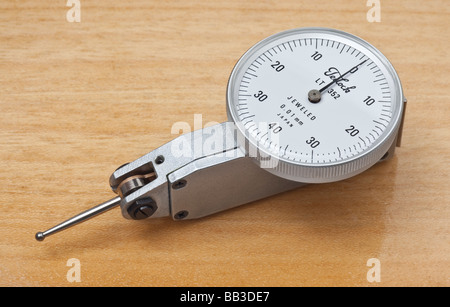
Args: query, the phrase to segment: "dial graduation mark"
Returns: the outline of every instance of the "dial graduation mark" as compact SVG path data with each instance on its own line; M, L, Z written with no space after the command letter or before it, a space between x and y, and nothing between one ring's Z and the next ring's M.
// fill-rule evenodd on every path
M333 162L350 158L364 151L382 135L389 123L392 115L389 83L381 69L364 52L337 40L313 38L283 40L264 50L260 50L248 64L240 82L237 109L239 118L247 130L262 146L285 159L311 164ZM322 101L314 107L306 98L308 92L312 87L321 88L326 83L330 85L324 90ZM358 70L349 75L339 73L355 65L360 66ZM329 116L329 112L336 112L336 119ZM364 111L358 103L368 108ZM336 135L336 130L340 130L340 135ZM337 110L336 105L343 110ZM364 117L364 122L358 117Z

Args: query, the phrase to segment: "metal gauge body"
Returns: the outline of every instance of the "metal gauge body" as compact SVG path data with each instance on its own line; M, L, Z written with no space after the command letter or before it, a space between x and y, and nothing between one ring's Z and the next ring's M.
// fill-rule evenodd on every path
M196 219L311 183L321 183L345 179L360 173L376 163L392 157L396 146L400 144L402 125L406 102L399 79L393 67L383 54L364 40L342 31L320 28L301 28L278 33L263 40L248 50L237 63L230 76L227 89L227 110L229 121L183 135L131 162L123 165L113 172L109 181L111 188L118 196L84 212L44 232L36 233L36 239L42 241L45 237L77 224L117 206L121 207L124 218L136 220L170 216L175 220Z
M235 122L239 131L250 143L253 148L279 160L276 167L267 169L275 174L288 179L305 182L328 182L347 178L363 171L381 159L394 141L401 122L404 99L400 82L395 70L386 58L370 44L350 34L337 30L318 28L304 28L287 31L268 37L247 51L237 64L230 78L227 95L229 118ZM309 100L307 95L315 89L320 101Z

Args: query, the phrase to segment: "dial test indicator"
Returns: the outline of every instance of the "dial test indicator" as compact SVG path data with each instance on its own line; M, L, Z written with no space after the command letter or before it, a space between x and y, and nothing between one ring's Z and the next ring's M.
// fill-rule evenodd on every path
M244 135L248 135L250 140L255 146L269 154L279 157L281 162L286 162L283 168L300 169L297 165L328 166L360 158L378 147L398 124L403 102L401 89L396 74L384 56L367 42L344 32L329 29L311 28L287 31L277 34L262 41L247 52L236 66L229 84L229 113L233 120L243 123L237 126ZM241 110L246 110L243 117Z
M199 218L311 183L333 182L354 176L392 155L400 139L406 100L403 95L400 81L393 67L380 51L362 39L339 30L319 28L301 28L278 33L263 40L248 50L236 64L229 79L227 91L227 114L230 121L183 135L135 160L120 167L112 174L109 181L111 188L118 196L86 211L46 231L36 233L36 239L41 241L46 237L85 221L120 205L124 218L136 220L169 216L176 220ZM173 150L183 146L183 156Z

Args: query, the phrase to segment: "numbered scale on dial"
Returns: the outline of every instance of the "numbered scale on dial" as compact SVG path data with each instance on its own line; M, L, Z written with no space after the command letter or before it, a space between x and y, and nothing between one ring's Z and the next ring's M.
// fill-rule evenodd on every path
M124 218L136 220L169 216L175 220L196 219L311 183L331 182L355 176L375 164L392 156L396 146L400 143L403 119L406 102L399 79L393 67L383 54L367 42L353 35L333 29L315 28L301 28L278 33L263 40L248 50L237 63L232 72L227 86L227 110L229 121L183 135L131 162L123 165L113 172L109 181L111 188L118 196L86 211L46 231L37 233L35 238L39 240L119 206Z
M286 176L286 168L292 175L287 178L299 177L306 182L323 182L346 177L345 173L349 171L349 175L354 175L355 168L346 163L368 155L379 147L384 148L377 154L382 156L387 149L386 139L392 142L393 132L399 128L404 99L399 79L392 66L380 52L368 43L350 34L332 29L310 28L286 31L267 38L250 49L239 61L231 77L228 90L229 114L238 125L241 133L247 137L255 147L279 158L283 162L280 168L273 172ZM333 170L337 176L330 175L324 176L307 167L326 166L341 165ZM310 178L301 174L302 172L318 174L319 178Z

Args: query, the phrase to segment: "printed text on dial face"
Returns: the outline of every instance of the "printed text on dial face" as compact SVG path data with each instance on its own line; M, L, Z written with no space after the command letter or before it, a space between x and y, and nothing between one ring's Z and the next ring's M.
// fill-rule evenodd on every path
M294 35L281 38L258 49L245 63L245 67L239 79L237 98L234 106L239 119L249 134L258 142L259 146L283 159L309 164L319 164L343 161L359 155L369 149L385 132L393 116L392 93L393 81L383 65L378 65L374 55L365 49L352 46L338 36L331 38L296 37ZM334 81L334 83L321 93L321 101L314 104L308 100L308 92L314 89L319 90ZM342 76L355 66L351 73Z

